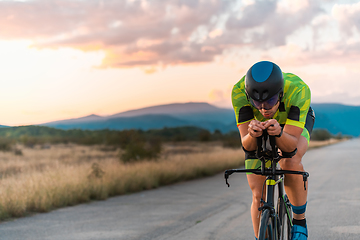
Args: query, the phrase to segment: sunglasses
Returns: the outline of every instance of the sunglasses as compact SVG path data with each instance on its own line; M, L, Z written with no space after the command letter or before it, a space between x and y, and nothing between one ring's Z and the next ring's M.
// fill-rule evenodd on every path
M249 99L251 104L256 108L260 110L261 109L269 110L271 109L280 101L279 94L277 94L275 95L269 99L265 101L260 101L254 100L250 98Z

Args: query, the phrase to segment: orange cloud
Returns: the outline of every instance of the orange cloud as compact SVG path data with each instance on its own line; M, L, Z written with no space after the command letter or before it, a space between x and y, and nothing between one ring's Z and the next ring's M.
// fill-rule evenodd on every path
M102 62L101 66L98 67L101 68L114 67L112 68L121 67L132 67L133 65L144 66L152 65L153 59L157 58L156 53L148 51L143 51L141 50L136 52L132 52L128 53L124 51L121 51L121 49L109 49L105 50L105 56Z

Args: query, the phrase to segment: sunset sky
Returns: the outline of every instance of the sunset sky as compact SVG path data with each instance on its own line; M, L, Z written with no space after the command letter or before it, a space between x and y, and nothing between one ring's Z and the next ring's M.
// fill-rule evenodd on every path
M331 102L360 105L360 1L304 0L243 0L239 1L221 0L43 0L24 1L0 1L0 111L0 125L12 126L34 124L95 114L104 116L128 110L163 104L189 102L208 102L222 107L231 108L230 94L232 87L246 72L251 65L260 60L269 60L278 64L284 72L290 72L298 75L311 87L313 103Z

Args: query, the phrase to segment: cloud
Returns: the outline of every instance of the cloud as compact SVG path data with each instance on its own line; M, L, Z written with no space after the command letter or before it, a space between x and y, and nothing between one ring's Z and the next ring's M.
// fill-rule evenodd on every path
M335 4L332 9L332 15L338 22L340 26L340 29L345 35L350 36L354 34L354 30L357 30L357 32L360 32L360 2L352 4Z
M256 48L260 48L267 49L273 47L286 45L286 38L301 28L309 24L312 20L315 17L323 11L321 9L316 2L308 3L307 7L298 7L296 13L290 4L287 9L286 6L279 4L277 1L271 0L269 1L255 1L253 4L245 6L240 12L240 16L234 15L230 18L227 25L230 30L240 32L245 32L245 35L248 39L249 44Z
M0 37L7 40L20 39L33 39L33 46L39 48L73 48L85 51L102 51L106 54L100 68L113 68L146 67L153 70L155 66L164 66L180 64L210 62L228 50L235 48L250 47L256 49L268 49L275 46L285 46L287 42L287 37L310 23L319 14L323 12L319 5L318 1L285 1L286 4L273 0L259 0L243 2L215 0L210 1L196 0L170 0L166 1L158 0L108 0L104 1L94 0L35 0L31 1L0 1L0 13L2 17L0 21Z
M32 37L38 40L34 46L41 48L48 47L71 47L86 50L103 50L107 53L103 63L102 67L121 67L144 66L161 64L166 65L199 62L211 62L214 57L222 52L223 47L198 41L202 37L208 38L207 34L210 30L212 39L220 34L214 30L215 24L211 23L212 19L223 12L227 7L227 3L220 1L169 1L165 3L161 1L104 1L101 5L96 1L87 1L58 1L53 5L40 1L23 3L26 7L13 6L16 16L21 17L22 7L34 13L31 26L27 26L30 33L20 36L20 31L16 28L8 32L8 37ZM48 13L36 15L34 11ZM198 31L202 28L206 29L203 33ZM47 16L54 16L48 20ZM46 8L40 4L45 3ZM35 28L40 25L40 29Z
M317 95L312 98L312 102L319 103L341 103L349 105L360 106L360 96L349 96L348 92L342 91L344 92L338 92L325 95Z
M358 61L360 54L360 42L343 42L339 41L337 42L331 42L324 44L316 49L315 50L305 49L302 48L297 45L290 44L275 49L269 52L270 60L276 62L280 65L302 66L307 65L324 64L329 66L331 65L334 67L347 67L351 68L358 63Z

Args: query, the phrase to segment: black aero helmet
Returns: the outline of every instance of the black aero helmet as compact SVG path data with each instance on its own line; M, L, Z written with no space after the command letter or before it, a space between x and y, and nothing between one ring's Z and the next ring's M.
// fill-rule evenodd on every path
M262 61L253 65L248 71L245 78L245 90L247 95L252 99L261 102L265 101L277 94L280 94L280 99L282 96L284 85L284 80L282 72L278 65L268 61Z

